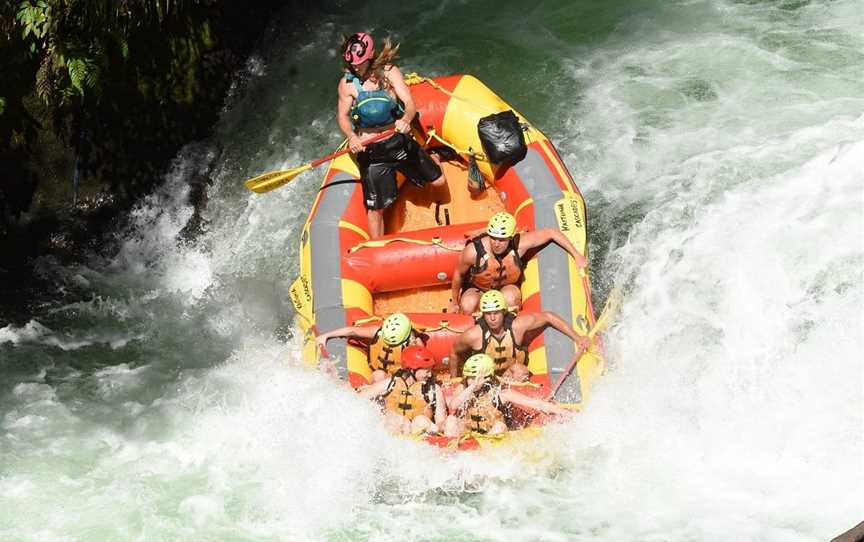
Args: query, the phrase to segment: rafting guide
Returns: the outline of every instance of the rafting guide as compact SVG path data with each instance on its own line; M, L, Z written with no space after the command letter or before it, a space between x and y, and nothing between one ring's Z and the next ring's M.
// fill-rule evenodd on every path
M337 120L341 131L346 135L350 151L356 154L361 176L370 237L374 239L384 235L384 210L392 205L398 196L396 173L400 172L419 187L428 184L434 187L445 186L446 179L439 164L410 136L411 122L417 112L414 101L401 72L393 62L397 58L398 46L392 46L389 39L385 40L382 49L376 54L372 37L361 31L349 37L343 45L343 58L346 72L338 84ZM394 127L395 133L383 140L365 146L361 136L382 132Z

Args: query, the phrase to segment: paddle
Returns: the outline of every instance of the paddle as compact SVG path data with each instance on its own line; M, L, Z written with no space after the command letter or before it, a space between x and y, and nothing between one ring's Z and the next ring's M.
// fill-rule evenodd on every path
M597 319L587 335L589 341L593 341L594 337L607 326L609 321L616 312L620 304L620 290L616 288L610 292L601 314ZM578 361L585 352L586 347L580 346L570 363L552 388L549 398L553 398L574 369Z
M245 186L256 193L265 193L280 187L289 182L301 173L313 168L351 151L346 147L342 149L311 162L295 168L287 170L270 172L245 181ZM362 141L364 146L384 139L395 133L395 129L391 128L366 139Z

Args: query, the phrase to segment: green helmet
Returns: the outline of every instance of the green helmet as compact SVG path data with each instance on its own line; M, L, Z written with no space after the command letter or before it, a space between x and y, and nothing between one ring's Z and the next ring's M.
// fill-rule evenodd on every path
M494 361L490 356L484 353L478 353L469 357L466 361L463 367L463 377L484 377L493 374L494 370Z
M408 317L402 313L395 313L385 318L382 323L380 332L384 343L390 346L395 346L403 344L409 339L411 332L411 323Z
M514 236L516 229L516 221L514 216L506 212L499 212L492 216L487 225L487 233L490 237L502 239L508 239Z
M503 294L498 290L488 290L480 296L480 311L484 313L489 312L503 311L507 309L507 303Z

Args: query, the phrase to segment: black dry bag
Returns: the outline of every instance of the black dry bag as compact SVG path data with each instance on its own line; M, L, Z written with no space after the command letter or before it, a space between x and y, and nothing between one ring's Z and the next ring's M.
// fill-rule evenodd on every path
M508 161L514 164L520 161L525 157L527 150L523 132L518 119L513 111L507 111L483 117L478 123L478 133L485 155L492 164L498 165Z

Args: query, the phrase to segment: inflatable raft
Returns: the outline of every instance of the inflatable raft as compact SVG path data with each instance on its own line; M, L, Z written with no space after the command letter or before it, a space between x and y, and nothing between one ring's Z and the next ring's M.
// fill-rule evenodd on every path
M402 311L430 337L427 345L439 362L438 370L446 385L450 347L457 334L474 324L472 316L448 313L452 275L468 234L482 230L493 213L505 210L516 217L518 231L558 227L584 255L586 250L586 216L584 199L549 139L515 110L521 125L527 151L519 162L495 165L482 158L476 162L487 186L480 196L469 194L469 162L456 153L441 153L447 187L419 189L410 182L402 184L399 199L385 214L386 236L370 241L357 165L349 153L332 160L301 233L299 276L289 290L304 333L304 358L312 365L322 357L315 344L317 334L348 325L376 324L393 312ZM413 75L406 78L419 112L413 137L429 148L448 146L457 151L484 152L477 130L481 118L514 109L473 76L463 74L430 79ZM560 247L552 243L528 258L521 287L524 311L554 311L581 333L587 333L595 321L589 278ZM549 328L529 345L530 382L518 388L523 393L547 397L579 351L569 338ZM599 342L579 356L574 370L565 379L553 398L578 410L586 399L592 383L605 367ZM369 384L368 351L360 344L332 339L327 347L339 373L355 388ZM536 429L528 427L523 431L512 431L497 443L535 433ZM543 423L543 417L524 415L526 427ZM472 438L459 441L459 448L472 448L482 444ZM437 445L454 445L442 437L428 438Z

